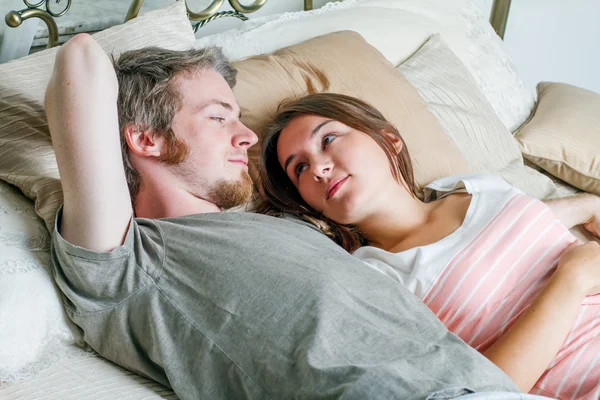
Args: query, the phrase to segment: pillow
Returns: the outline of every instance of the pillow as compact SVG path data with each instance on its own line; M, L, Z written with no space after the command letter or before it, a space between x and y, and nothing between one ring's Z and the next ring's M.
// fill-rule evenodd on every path
M421 96L446 131L476 171L501 175L510 183L530 195L539 198L552 197L556 190L554 184L544 175L524 165L518 144L497 116L487 100L477 87L470 73L444 42L440 35L434 35L409 59L397 68L418 91Z
M28 367L42 356L46 348L58 339L69 342L79 338L63 311L56 288L52 282L50 271L50 235L36 214L32 202L26 198L15 188L0 180L0 381L11 381L21 377L23 367Z
M516 137L525 158L557 177L582 190L600 195L600 94L563 83L543 82L537 85L538 95L538 102L530 120L517 132Z
M194 46L201 47L212 44L222 46L229 57L235 60L255 55L271 53L281 48L299 43L314 37L341 30L351 30L359 33L395 66L409 57L433 34L440 33L449 46L468 69L479 89L489 101L507 129L514 131L527 119L534 105L533 95L518 75L512 62L504 50L504 45L478 7L469 0L346 0L326 4L323 8L307 12L287 13L273 20L249 21L237 29L199 39Z
M322 92L334 92L357 97L371 104L381 111L386 118L395 125L404 138L412 158L418 189L435 179L448 175L470 171L468 163L442 129L416 91L406 80L380 53L355 32L345 31L322 36L278 51L272 55L259 56L233 63L238 70L238 82L234 89L234 93L242 109L243 122L261 137L266 126L275 115L279 104L287 98L297 98L309 93ZM256 146L248 154L257 166L260 147Z
M62 194L56 162L43 107L45 90L51 75L57 48L53 48L16 60L0 65L0 180L4 180L18 187L28 197L35 201L35 210L44 220L48 229L53 230L55 213L62 202ZM112 27L93 36L106 52L117 55L123 51L152 45L174 49L189 49L195 41L193 30L186 16L185 2L180 1L165 9L151 12L136 18L125 24Z

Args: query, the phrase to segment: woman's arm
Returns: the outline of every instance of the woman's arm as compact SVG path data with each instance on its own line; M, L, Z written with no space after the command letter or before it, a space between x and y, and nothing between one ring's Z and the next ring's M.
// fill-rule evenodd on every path
M569 229L579 224L583 224L587 230L600 237L600 196L588 193L585 193L559 199L550 200L545 203L554 213L561 222Z
M561 257L558 268L546 287L509 330L505 333L489 348L483 354L506 373L518 386L522 392L529 392L546 369L564 342L575 321L582 302L586 295L596 293L600 290L600 246L595 241L578 246L571 246Z

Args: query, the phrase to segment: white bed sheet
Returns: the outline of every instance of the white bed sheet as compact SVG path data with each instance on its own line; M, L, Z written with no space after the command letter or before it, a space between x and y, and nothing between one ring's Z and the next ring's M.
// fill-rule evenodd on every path
M92 353L73 346L61 345L66 346L57 350L56 354L50 356L50 363L39 371L32 373L32 377L22 381L0 383L0 398L4 400L32 400L36 399L53 400L113 400L117 399L138 400L163 399L174 400L179 399L172 390L150 380L128 371Z

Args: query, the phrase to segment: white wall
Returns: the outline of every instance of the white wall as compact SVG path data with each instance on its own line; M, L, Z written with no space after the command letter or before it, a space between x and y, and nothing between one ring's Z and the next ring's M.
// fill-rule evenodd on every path
M505 43L507 52L515 64L519 73L530 88L534 89L539 81L553 81L564 82L585 88L600 93L600 0L512 0L505 36ZM493 0L475 0L488 16Z

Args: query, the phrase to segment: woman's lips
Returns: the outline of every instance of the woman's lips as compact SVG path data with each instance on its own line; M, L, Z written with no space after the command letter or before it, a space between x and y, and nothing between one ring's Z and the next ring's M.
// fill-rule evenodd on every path
M328 187L327 186L326 196L327 200L333 197L337 192L341 188L348 178L348 176L332 181Z

